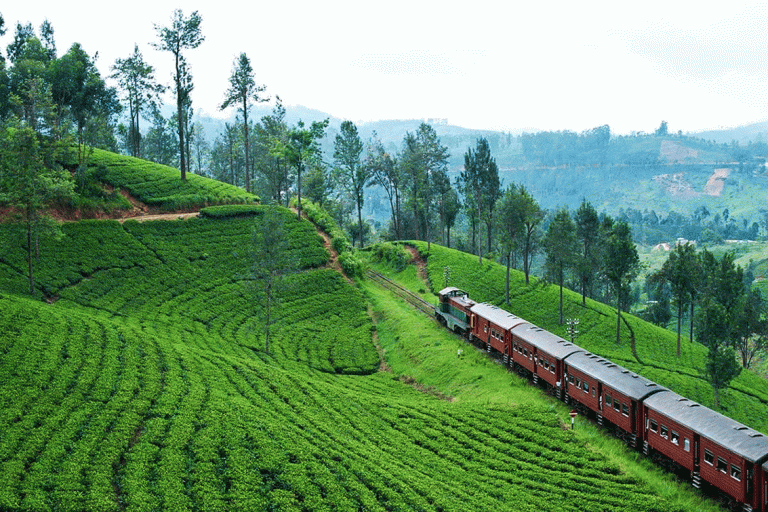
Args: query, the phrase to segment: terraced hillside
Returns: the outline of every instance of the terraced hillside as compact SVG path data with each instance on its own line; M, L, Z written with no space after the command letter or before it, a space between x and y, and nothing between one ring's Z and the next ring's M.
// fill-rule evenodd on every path
M256 217L149 222L88 221L64 225L65 236L60 242L42 241L37 283L47 302L25 296L24 253L10 226L0 225L0 462L0 510L144 511L150 510L688 510L692 505L671 499L569 430L563 429L557 409L539 397L528 399L528 386L480 354L469 353L460 361L474 377L451 392L458 399L450 401L417 390L394 374L381 371L372 333L376 332L393 352L398 345L455 357L457 340L427 320L418 319L419 329L398 330L402 317L414 314L406 306L370 295L379 323L375 328L368 314L369 301L362 291L325 266L329 256L312 225L281 209L291 233L292 249L302 265L281 305L285 317L274 334L270 353L265 353L262 328L254 314L254 282L249 276L248 249ZM484 398L484 381L509 386L509 400L490 402ZM410 365L426 364L413 355Z
M105 216L112 218L152 212L195 211L208 205L225 204L252 204L259 201L258 196L248 193L244 189L220 181L190 173L185 181L181 180L177 169L136 158L93 148L89 152L82 176L77 174L77 154L73 152L63 158L62 164L73 171L74 180L78 183L76 197L58 206L57 214L66 218L91 218Z

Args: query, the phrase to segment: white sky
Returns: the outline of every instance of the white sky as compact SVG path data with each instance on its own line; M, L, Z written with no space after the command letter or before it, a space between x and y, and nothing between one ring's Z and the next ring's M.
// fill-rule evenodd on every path
M264 2L135 0L127 3L41 0L7 3L0 8L8 32L0 40L3 55L12 39L16 22L31 23L37 29L46 17L53 25L59 56L76 41L91 55L99 51L97 64L105 77L116 58L128 57L137 42L147 62L156 67L159 81L171 83L172 54L154 51L149 44L157 40L154 24L169 25L173 10L182 4L185 16L198 9L206 41L197 49L187 52L195 85L193 107L218 116L217 106L222 101L234 60L241 51L250 56L258 82L267 85L267 94L280 96L286 105L302 105L358 122L383 119L447 118L449 123L467 127L512 131L529 130L582 130L608 123L614 133L655 130L664 118L673 132L729 127L768 119L768 4L751 2L632 2L598 2L474 1L461 4L441 1L393 0L375 3L337 0Z

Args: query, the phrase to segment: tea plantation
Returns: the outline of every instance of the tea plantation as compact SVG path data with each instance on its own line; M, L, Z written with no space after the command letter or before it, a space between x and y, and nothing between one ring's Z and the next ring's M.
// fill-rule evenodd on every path
M522 398L530 387L479 353L456 360L456 339L425 318L404 320L408 306L386 302L371 289L356 287L326 265L329 255L312 225L281 209L301 271L291 275L279 309L282 321L274 327L269 354L264 349L263 327L255 313L258 284L251 278L249 253L253 226L267 207L259 207L247 216L222 214L182 221L131 222L89 221L65 224L61 241L41 240L37 299L27 296L23 239L11 225L0 226L0 510L56 511L243 510L454 510L629 510L670 511L691 509L632 472L572 431L564 428L556 407L544 398ZM381 371L374 333L395 358L395 351L423 373L449 368L449 364L430 367L429 354L452 357L473 379L449 392L457 399L448 401L410 385L400 374ZM429 261L434 282L445 264L453 265L457 284L478 295L494 289L493 281L477 275L460 280L456 254L436 249ZM661 364L662 353L639 349L648 364L659 362L659 373L676 375ZM696 363L702 355L690 348L685 359ZM490 392L506 398L489 401L484 396ZM627 355L626 347L617 347L610 354ZM610 310L592 304L597 316ZM380 321L374 326L369 307Z
M133 157L118 154L94 148L90 151L86 165L86 174L92 181L106 184L118 189L123 189L130 193L134 198L149 207L165 211L190 210L213 204L252 203L260 198L238 187L220 181L189 173L185 181L179 180L179 170L173 168ZM64 163L69 167L77 167L77 155L72 151Z

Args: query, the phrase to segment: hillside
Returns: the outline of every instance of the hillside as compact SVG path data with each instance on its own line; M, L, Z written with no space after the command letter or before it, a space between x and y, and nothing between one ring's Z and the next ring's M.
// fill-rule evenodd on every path
M195 211L208 205L225 204L241 204L258 202L258 196L247 193L241 188L212 179L190 173L185 181L179 180L179 170L140 159L97 149L89 149L82 172L78 172L77 155L72 151L61 163L70 170L76 185L74 199L53 205L53 214L60 219L73 220L85 218L119 218L162 213Z
M462 342L373 289L362 291L325 266L329 256L313 226L282 209L302 271L293 275L283 306L284 320L275 331L270 354L265 353L261 326L256 318L247 250L255 217L137 223L94 220L66 224L61 241L42 240L37 284L51 304L25 296L24 252L10 225L0 225L0 416L0 510L457 510L685 510L708 507L686 490L682 502L676 486L659 491L647 461L634 462L616 442L610 452L591 441L590 430L575 432L561 428L566 413L480 353L469 352L446 380L445 371ZM414 380L450 382L450 401L412 384ZM394 374L381 370L372 332L392 358ZM377 325L367 314L370 300ZM430 355L446 358L438 367ZM409 369L397 361L405 355Z

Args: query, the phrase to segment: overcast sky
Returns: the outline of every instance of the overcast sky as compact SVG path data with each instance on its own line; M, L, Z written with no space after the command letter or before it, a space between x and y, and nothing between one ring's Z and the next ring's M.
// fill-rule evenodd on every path
M78 41L89 54L99 53L97 64L105 77L116 58L128 57L137 42L147 62L156 67L159 81L171 83L172 54L154 51L149 44L158 39L153 25L169 25L173 10L181 5L186 16L197 9L202 17L203 45L187 53L194 81L193 106L215 116L218 112L235 58L243 51L251 58L257 82L265 85L270 96L279 95L286 105L302 105L358 122L383 119L444 118L455 125L517 132L523 130L582 130L609 123L613 132L652 131L665 119L671 131L689 132L768 120L768 4L752 2L634 2L631 8L624 2L506 2L476 0L464 3L411 0L372 2L331 0L266 2L137 0L125 2L37 0L33 2L6 2L0 9L7 31L0 44L4 55L18 23L30 22L37 29L46 17L54 27L59 56Z

